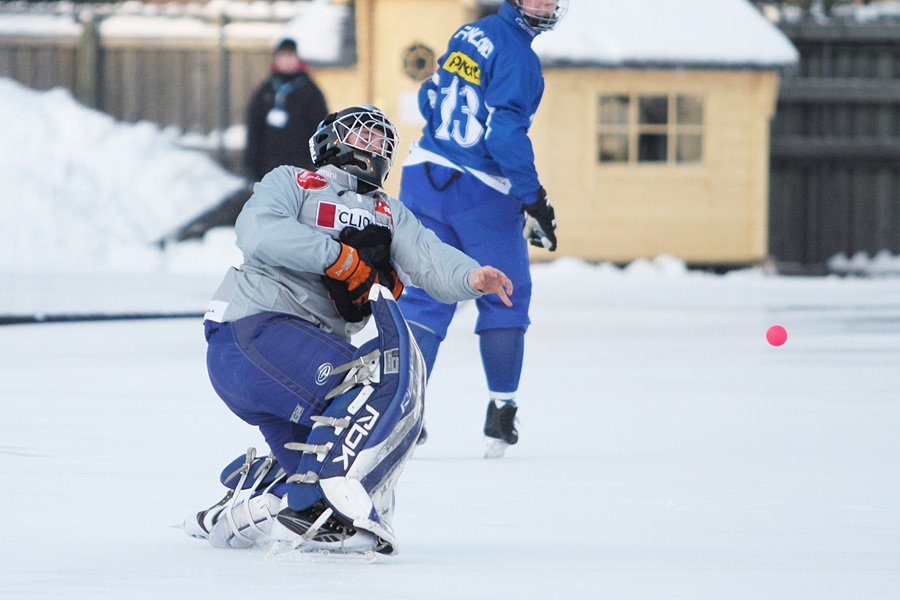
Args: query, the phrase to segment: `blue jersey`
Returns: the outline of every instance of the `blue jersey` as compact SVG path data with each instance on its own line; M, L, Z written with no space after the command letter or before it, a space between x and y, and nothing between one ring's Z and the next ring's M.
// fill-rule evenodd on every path
M544 85L540 62L530 45L538 32L528 26L518 11L505 2L498 13L464 26L453 35L433 77L422 85L419 94L419 108L427 122L419 144L421 148L438 154L458 165L509 179L514 195L520 197L533 196L540 186L534 164L534 152L527 134L543 93Z

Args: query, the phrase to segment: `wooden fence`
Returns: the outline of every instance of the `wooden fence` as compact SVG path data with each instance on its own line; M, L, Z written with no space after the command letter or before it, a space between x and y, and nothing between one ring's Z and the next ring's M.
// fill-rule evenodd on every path
M783 78L771 139L770 253L781 262L809 266L823 265L834 254L865 252L872 255L885 249L895 255L900 249L900 22L889 21L864 24L832 20L826 23L806 22L781 26L802 54L798 71Z
M105 112L124 122L152 121L162 127L173 126L186 133L206 134L243 123L250 94L269 73L271 50L268 39L230 40L221 35L195 38L165 37L100 37L96 21L89 21L81 26L81 34L72 36L0 35L0 77L13 78L34 89L45 90L60 86L69 89L82 104ZM233 166L234 157L226 156L224 145L214 153L228 166ZM226 24L223 17L210 25L223 30Z

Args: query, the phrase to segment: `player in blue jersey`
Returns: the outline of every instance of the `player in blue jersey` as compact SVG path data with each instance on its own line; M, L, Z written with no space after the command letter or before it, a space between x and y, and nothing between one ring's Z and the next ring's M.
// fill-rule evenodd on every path
M419 90L419 108L427 123L403 166L400 200L443 241L462 250L481 263L495 265L511 277L518 299L511 309L487 295L477 300L479 316L476 328L490 395L485 426L486 458L501 457L508 446L518 441L515 398L522 368L531 286L526 238L532 245L556 250L555 214L534 166L534 154L528 131L545 89L540 62L530 45L536 36L555 27L567 10L568 0L506 0L497 13L462 27L453 35L435 73ZM409 288L399 302L426 360L429 376L456 306L435 301L420 289Z

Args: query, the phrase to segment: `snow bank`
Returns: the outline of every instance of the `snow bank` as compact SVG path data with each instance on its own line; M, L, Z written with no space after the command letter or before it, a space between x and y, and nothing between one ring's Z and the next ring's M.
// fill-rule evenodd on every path
M66 89L37 92L11 80L0 78L0 122L4 123L0 155L0 247L4 260L3 271L63 269L98 270L113 268L134 271L159 267L160 252L151 244L169 232L219 203L222 199L242 185L242 179L228 173L203 153L180 149L152 123L125 124L78 104Z

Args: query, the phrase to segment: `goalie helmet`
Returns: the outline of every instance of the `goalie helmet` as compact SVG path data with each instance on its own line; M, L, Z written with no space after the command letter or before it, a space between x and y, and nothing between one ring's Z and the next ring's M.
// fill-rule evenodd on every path
M567 12L568 6L568 0L506 0L518 10L530 27L537 31L543 32L552 30Z
M371 105L349 107L326 116L309 142L312 161L317 168L327 165L334 165L357 178L357 191L363 193L382 187L393 163L399 140L398 130L381 110Z

